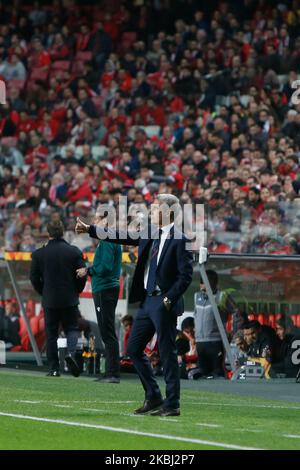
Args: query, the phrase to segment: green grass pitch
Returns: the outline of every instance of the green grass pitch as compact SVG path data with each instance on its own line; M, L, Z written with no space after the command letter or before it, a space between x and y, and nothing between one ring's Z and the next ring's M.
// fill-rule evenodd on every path
M40 373L0 369L0 449L58 449L153 450L240 449L300 449L300 404L257 398L210 392L184 388L182 394L181 416L174 418L163 418L148 416L135 416L132 411L143 402L142 389L138 380L125 376L120 384L95 383L92 378L84 377L77 379L67 376L58 378L46 377Z

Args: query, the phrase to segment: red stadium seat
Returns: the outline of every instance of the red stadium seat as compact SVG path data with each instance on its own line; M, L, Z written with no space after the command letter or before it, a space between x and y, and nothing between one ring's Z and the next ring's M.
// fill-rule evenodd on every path
M84 65L85 65L84 61L79 61L77 60L73 62L71 71L75 74L81 74L84 69Z
M269 326L272 326L270 327L275 328L276 323L275 320L275 316L274 314L270 314L269 317Z
M232 314L229 314L228 317L226 324L226 330L228 333L232 333L233 329L233 318Z
M21 338L27 334L27 331L25 321L23 317L20 317L19 322L19 332L18 332L21 339L23 339Z
M88 62L92 60L92 52L90 51L79 51L76 53L75 60L75 61Z
M63 80L65 78L65 74L68 72L64 70L58 70L60 69L55 70L51 69L49 76L49 80L51 80L53 78L59 79Z
M294 325L296 326L297 324L297 319L298 315L294 314L295 315L291 315L291 319Z
M41 68L33 68L30 77L31 82L33 80L37 80L46 81L48 77L49 72L47 69Z
M45 329L44 318L43 314L38 314L40 315L30 318L30 326L38 347L41 351L45 343ZM29 336L26 327L24 319L20 317L20 325L19 334L21 342L21 351L31 351L32 349Z
M32 300L28 300L28 301L26 305L26 311L28 318L31 318L35 316L35 302Z
M69 71L71 66L71 61L67 61L61 60L62 61L57 61L53 62L51 66L51 70Z
M134 32L124 32L121 39L120 48L122 52L125 52L129 50L134 42L137 40L137 34Z
M5 145L7 147L16 147L17 145L17 137L5 137L1 138L1 145Z
M124 32L122 35L121 41L123 42L124 41L128 42L132 44L137 40L137 33L135 32Z
M8 90L9 89L15 88L21 91L24 87L26 82L25 80L9 80L7 83Z

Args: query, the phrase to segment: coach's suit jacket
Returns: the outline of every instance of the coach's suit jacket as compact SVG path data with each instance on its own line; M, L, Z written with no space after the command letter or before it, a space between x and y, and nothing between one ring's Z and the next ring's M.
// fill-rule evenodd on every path
M71 245L61 238L61 239L50 240L47 245L33 252L30 276L31 283L35 289L42 297L42 303L44 307L57 309L62 308L75 306L79 304L79 294L84 288L86 282L86 278L76 278L76 270L85 266L82 253L77 247Z
M178 315L181 315L184 311L183 295L186 290L192 281L193 265L193 257L191 252L186 249L187 238L173 226L170 232L170 237L166 240L161 254L158 263L156 274L156 282L163 294L171 300L171 310ZM99 238L103 240L109 236L109 241L113 243L138 246L138 259L129 295L129 303L141 301L142 303L147 293L144 287L144 276L145 268L153 241L150 237L150 231L158 233L158 228L150 225L148 231L141 232L140 237L135 240L127 234L120 231L116 232L110 229L105 229L91 225L89 231L90 236L94 238Z

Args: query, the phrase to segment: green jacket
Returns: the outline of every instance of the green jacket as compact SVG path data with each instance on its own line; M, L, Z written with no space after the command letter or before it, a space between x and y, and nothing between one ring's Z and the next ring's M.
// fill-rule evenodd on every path
M115 244L101 240L97 247L92 267L88 268L88 273L91 277L93 293L99 292L103 290L112 288L119 287L119 282L121 270L122 251L120 245Z

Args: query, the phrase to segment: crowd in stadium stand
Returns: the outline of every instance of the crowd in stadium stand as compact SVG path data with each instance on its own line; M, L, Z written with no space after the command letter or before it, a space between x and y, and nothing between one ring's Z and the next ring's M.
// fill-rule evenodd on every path
M88 218L100 202L118 204L118 195L127 195L130 203L150 203L157 192L171 192L178 195L182 203L204 204L208 215L209 247L210 252L245 252L287 254L299 252L299 180L300 104L294 103L292 83L297 79L300 63L300 4L298 0L267 1L261 0L212 1L199 3L194 0L89 1L61 0L27 3L14 0L10 2L0 1L0 77L7 83L7 104L0 106L1 169L0 184L0 247L13 251L32 251L46 238L45 221L59 213L72 233L76 214Z

